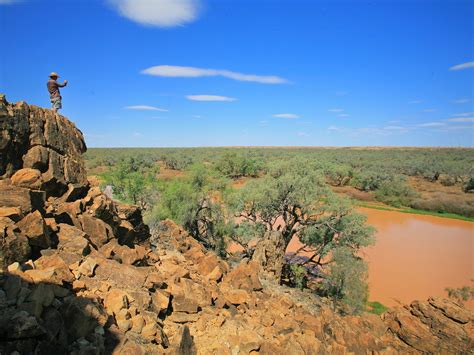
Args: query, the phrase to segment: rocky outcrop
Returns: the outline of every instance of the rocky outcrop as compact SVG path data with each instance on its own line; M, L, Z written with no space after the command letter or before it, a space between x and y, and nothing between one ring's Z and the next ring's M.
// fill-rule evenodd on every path
M50 110L28 105L22 101L15 105L9 104L6 100L4 95L0 95L0 178L11 178L12 183L16 186L21 186L45 191L47 195L56 196L62 195L69 188L74 185L85 186L88 182L81 154L87 150L82 134L73 123L61 116L53 114Z
M473 348L474 322L473 314L451 301L432 299L391 311L382 318L376 315L344 316L337 314L328 303L310 292L286 288L262 277L258 261L244 260L234 267L207 250L171 221L162 221L151 237L137 207L117 204L87 182L80 154L85 150L82 134L65 118L50 111L21 103L10 105L1 96L0 117L0 175L0 354L43 354L57 353L90 354L106 353L125 354L273 354L364 353L468 353Z

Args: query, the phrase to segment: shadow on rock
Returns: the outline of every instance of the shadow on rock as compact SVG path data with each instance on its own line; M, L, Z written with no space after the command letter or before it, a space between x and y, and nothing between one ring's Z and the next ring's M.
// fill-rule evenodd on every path
M118 337L111 330L110 325L112 321L100 304L91 298L78 297L68 288L53 283L43 282L35 283L23 275L12 273L2 273L0 277L0 354L10 354L16 352L23 354L63 354L67 353L86 354L112 353L119 342Z

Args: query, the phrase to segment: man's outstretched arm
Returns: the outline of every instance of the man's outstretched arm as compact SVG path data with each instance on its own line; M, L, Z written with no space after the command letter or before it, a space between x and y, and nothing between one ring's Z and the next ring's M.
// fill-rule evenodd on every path
M68 81L66 79L63 84L60 84L58 81L57 85L60 87L65 87L67 85Z

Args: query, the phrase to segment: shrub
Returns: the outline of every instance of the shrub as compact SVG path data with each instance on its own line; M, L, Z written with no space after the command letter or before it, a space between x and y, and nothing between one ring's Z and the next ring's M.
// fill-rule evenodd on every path
M393 176L389 174L381 172L371 171L366 171L362 172L357 172L351 182L352 186L353 186L360 190L368 192L369 191L373 191L381 187L383 183L388 183L393 180Z
M378 188L374 192L375 197L377 200L396 207L406 206L410 206L411 202L419 195L406 183L405 179L399 177L389 181L383 181Z
M473 191L474 189L474 177L471 177L468 182L464 185L463 190L463 191L467 193Z
M321 291L326 295L332 298L335 304L339 301L343 301L353 312L357 313L365 310L368 297L367 272L367 265L362 259L354 255L348 248L342 247L334 250L333 257L333 261L330 266L329 272L322 284Z
M262 162L259 160L250 156L240 155L235 154L237 153L227 153L215 163L215 169L223 175L230 178L236 178L246 176L251 177L256 177L261 170L263 166Z
M183 226L190 234L193 237L199 241L207 248L215 250L220 256L225 256L226 250L225 236L232 232L232 224L227 222L225 211L220 204L213 199L213 193L217 190L222 190L226 185L220 181L213 178L205 167L201 165L195 165L188 172L187 176L183 178L178 178L164 184L161 189L158 201L147 217L147 221L156 224L156 221L163 220L168 218Z
M411 202L410 207L417 209L442 213L452 213L464 216L470 217L474 217L474 203L467 201L461 201L458 197L440 196L435 199L416 199Z

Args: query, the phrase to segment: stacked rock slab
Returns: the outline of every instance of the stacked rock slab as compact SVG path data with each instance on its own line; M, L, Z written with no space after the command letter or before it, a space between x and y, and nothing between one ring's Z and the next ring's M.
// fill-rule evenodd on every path
M434 299L393 310L381 317L371 314L343 316L334 311L328 302L310 292L286 288L262 279L257 263L244 260L234 267L207 250L172 221L163 221L151 237L138 208L116 203L87 183L81 154L86 148L80 131L65 118L50 111L22 103L10 104L0 97L0 354L100 354L278 354L387 353L469 353L474 345L474 315L453 301Z

